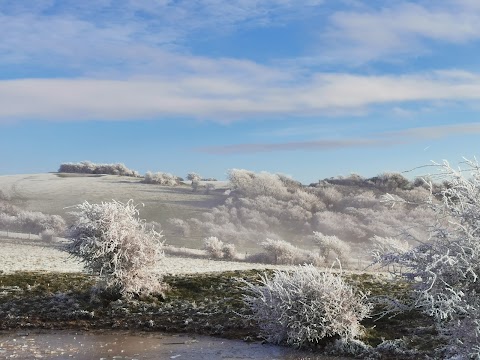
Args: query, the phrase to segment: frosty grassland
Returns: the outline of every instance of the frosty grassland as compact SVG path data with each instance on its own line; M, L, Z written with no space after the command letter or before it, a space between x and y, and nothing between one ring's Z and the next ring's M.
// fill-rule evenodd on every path
M63 249L66 243L66 239L58 239L51 242L43 241L36 236L32 235L30 241L27 234L19 234L11 233L9 238L6 237L7 231L0 231L0 270L4 273L12 273L18 271L22 271L75 272L82 272L85 270L83 264L78 260L68 255ZM185 274L219 272L235 270L264 269L279 269L288 270L293 268L293 266L283 265L269 265L257 263L250 263L186 257L170 257L166 256L158 261L156 267L158 272L172 275Z
M479 257L478 225L480 172L477 162L465 160L461 170L455 170L446 162L434 165L442 184L434 183L427 178L410 182L398 174L384 174L368 180L355 175L346 178L327 179L307 187L280 175L232 169L229 174L231 191L211 193L212 188L205 187L205 192L199 194L197 185L191 188L179 186L168 188L142 183L133 177L129 179L91 174L84 176L37 175L0 178L0 185L9 191L9 197L29 209L39 211L49 193L57 195L63 192L57 188L49 190L44 178L43 191L34 193L43 186L32 186L35 182L42 183L42 177L57 176L56 181L84 186L83 197L113 195L116 183L124 191L128 187L137 195L173 210L161 213L155 210L149 213L151 224L162 223L173 244L182 245L182 239L217 261L192 257L193 251L170 248L170 253L185 254L189 257L175 258L176 270L169 270L168 256L154 264L159 275L177 272L180 263L210 272L209 262L226 266L228 270L236 267L255 268L257 264L218 260L225 259L243 259L251 262L256 259L273 264L298 264L304 262L325 267L334 257L348 263L353 255L363 255L370 251L377 264L393 270L392 275L409 283L413 291L403 305L394 299L384 315L411 310L417 310L432 318L442 346L437 347L435 355L443 358L462 359L479 357L480 322L477 285ZM283 267L294 271L289 273L275 271L273 279L265 277L258 284L248 284L251 293L244 299L265 326L263 336L273 342L297 345L319 341L324 337L337 333L340 337L335 347L351 354L375 354L374 350L357 339L362 335L361 319L367 316L371 305L366 294L358 293L336 275L329 277L311 267ZM62 240L57 239L46 241L47 235L38 240L28 239L2 241L5 248L5 271L15 271L15 263L35 263L34 257L20 258L35 253L35 247L43 249L42 257L53 262L58 259L72 269L71 259L59 250ZM406 346L398 339L380 344L376 348L401 353ZM242 251L253 244L264 252L241 257L236 252L236 246L243 246ZM53 202L52 213L59 213L58 206L72 190L65 187L64 198ZM343 327L341 317L351 307L350 327ZM331 286L345 295L328 294ZM152 231L150 227L142 223L142 231ZM308 322L318 313L323 314L316 321ZM91 189L94 182L102 184L95 190ZM336 305L338 298L349 299ZM280 339L273 337L282 333L287 334ZM314 289L309 285L318 281ZM304 309L297 304L307 304ZM23 252L15 251L23 246ZM328 315L331 310L337 315Z

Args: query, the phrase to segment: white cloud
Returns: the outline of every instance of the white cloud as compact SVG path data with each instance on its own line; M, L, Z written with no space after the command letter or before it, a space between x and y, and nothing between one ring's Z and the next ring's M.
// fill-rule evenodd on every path
M71 71L80 76L101 76L101 74L142 74L157 75L163 72L166 59L172 54L189 54L190 39L223 36L227 33L250 27L277 26L292 19L312 15L323 1L317 0L239 0L235 1L213 0L192 1L188 0L172 1L123 0L118 2L85 0L80 2L75 0L44 0L30 7L28 3L13 1L0 2L0 31L2 38L0 45L0 65L9 65L48 68Z
M178 63L187 63L191 72L178 73L172 78L167 75L151 79L137 78L119 80L99 79L31 79L0 81L0 120L34 118L68 120L85 120L94 119L103 120L153 118L169 116L185 116L222 121L259 117L277 117L309 116L337 112L355 113L362 109L377 105L388 105L394 108L403 103L423 103L449 101L466 103L480 100L480 74L461 72L458 76L452 71L425 74L372 76L319 73L304 81L295 83L286 74L249 62L222 60L216 63L212 60L177 57ZM228 71L216 72L220 68Z
M377 9L336 12L330 18L330 28L323 36L323 40L327 42L328 46L322 46L322 57L331 61L339 61L359 64L373 60L393 59L395 55L404 55L415 56L429 51L430 41L457 44L480 40L480 7L476 1L464 1L439 1L427 3L429 6L407 2L402 2Z

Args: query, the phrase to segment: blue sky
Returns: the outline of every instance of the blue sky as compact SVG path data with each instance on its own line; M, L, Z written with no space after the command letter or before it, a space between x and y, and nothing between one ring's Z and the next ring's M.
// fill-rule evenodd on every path
M82 0L2 0L0 9L0 174L29 173L55 171L61 162L89 160L95 162L121 162L138 171L166 171L182 176L193 170L207 177L225 178L227 169L236 168L283 173L307 183L323 178L355 172L365 176L373 176L384 171L401 171L444 159L454 163L477 155L480 132L480 2L473 0L378 1L334 0Z

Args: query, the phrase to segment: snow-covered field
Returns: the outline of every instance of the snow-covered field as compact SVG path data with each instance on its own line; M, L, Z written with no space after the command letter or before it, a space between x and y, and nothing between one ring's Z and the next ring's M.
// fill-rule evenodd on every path
M11 273L17 271L39 271L72 272L80 272L84 271L82 264L70 257L62 248L65 243L61 241L46 242L39 239L11 238L0 237L0 271L7 273ZM235 270L278 268L287 269L292 267L290 266L270 265L202 259L166 256L158 264L158 270L170 274L202 273Z

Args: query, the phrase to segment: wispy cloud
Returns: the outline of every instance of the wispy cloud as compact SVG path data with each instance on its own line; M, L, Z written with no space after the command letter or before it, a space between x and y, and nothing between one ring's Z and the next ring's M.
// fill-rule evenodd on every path
M393 2L390 6L382 4L382 9L357 9L353 11L339 11L332 14L329 19L329 29L322 36L322 42L326 42L329 46L322 46L322 60L339 61L359 64L375 60L390 60L399 55L416 56L427 53L434 43L460 44L480 40L480 7L476 1L465 1L443 1L414 3L405 1Z
M245 144L229 145L213 147L204 147L196 149L196 151L212 154L241 154L267 152L284 151L313 150L329 150L349 148L358 148L395 145L385 140L377 139L342 139L340 140L320 140L316 141L294 142L262 144Z
M337 111L349 113L377 105L390 105L394 108L401 103L452 101L467 103L480 100L480 74L448 71L425 74L372 76L320 73L300 82L294 82L287 74L247 61L221 60L217 62L201 58L179 57L177 63L182 63L192 72L178 73L172 78L167 74L153 79L137 78L119 80L97 79L28 79L0 81L0 119L26 119L33 118L67 120L101 120L155 118L167 116L185 116L210 119L216 121L229 121L259 117L280 117L311 116L331 113ZM232 71L217 73L215 69L224 67Z
M221 37L240 28L278 26L294 18L310 16L322 5L323 0L243 0L235 1L213 0L148 1L140 0L124 0L119 2L90 0L79 1L69 0L45 0L32 3L13 0L0 2L0 30L2 34L0 45L0 64L18 64L43 65L47 63L60 68L70 68L76 70L82 75L114 68L121 72L131 74L138 72L155 74L161 68L156 60L169 52L184 53L189 52L189 41L197 36L204 37Z
M464 124L437 126L412 128L400 131L392 132L385 132L367 135L360 138L327 139L312 141L274 143L259 143L218 146L203 147L195 149L197 151L212 154L222 155L255 153L266 152L307 150L313 151L334 150L338 149L355 148L384 147L410 143L419 139L427 139L447 137L452 135L471 134L480 134L480 123L469 123Z
M447 125L424 127L411 128L400 131L392 132L387 132L381 135L386 136L393 138L406 138L431 139L447 137L453 135L457 135L480 134L480 122L476 123L464 123L451 125Z

